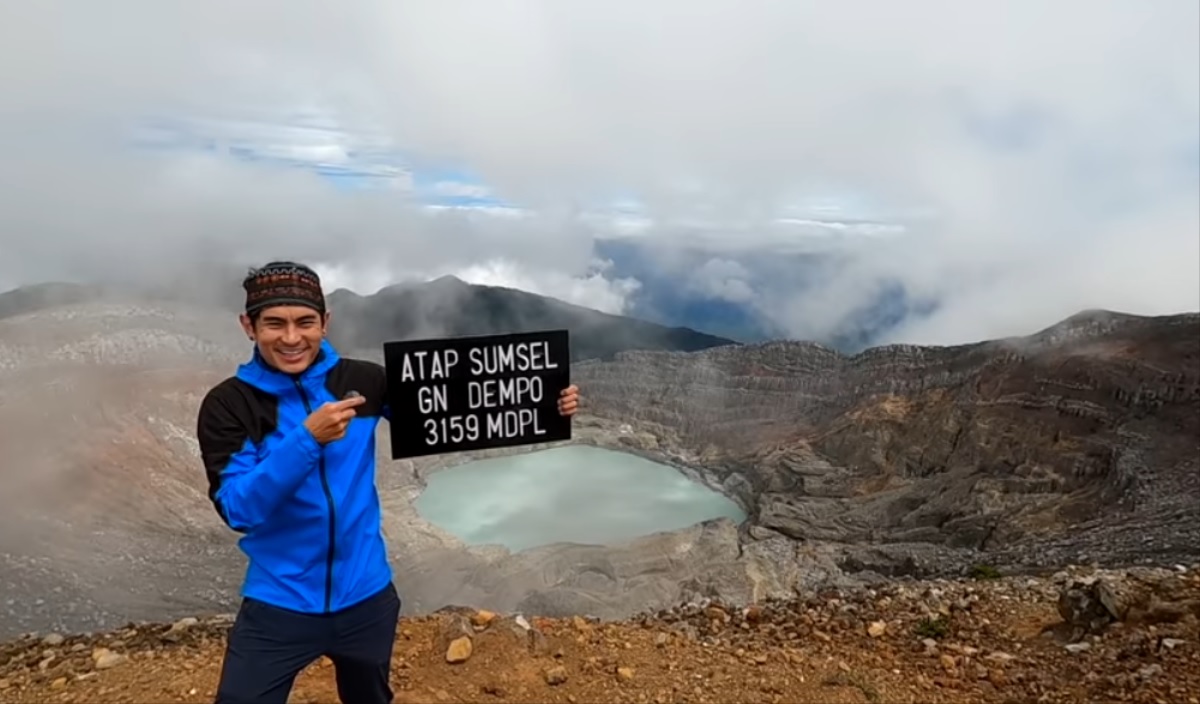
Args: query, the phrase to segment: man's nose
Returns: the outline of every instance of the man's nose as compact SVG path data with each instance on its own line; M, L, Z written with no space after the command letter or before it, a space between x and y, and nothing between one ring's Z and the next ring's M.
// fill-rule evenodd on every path
M282 341L286 344L298 344L301 340L300 332L297 326L289 325L285 327Z

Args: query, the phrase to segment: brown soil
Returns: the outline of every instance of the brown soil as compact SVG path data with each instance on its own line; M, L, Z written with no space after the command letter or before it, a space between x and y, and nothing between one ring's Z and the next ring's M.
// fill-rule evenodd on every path
M553 620L500 616L464 609L400 620L392 674L397 703L501 702L629 702L638 704L760 702L1162 702L1200 704L1200 570L1163 576L1141 606L1120 609L1128 618L1082 631L1065 622L1099 618L1095 600L1080 599L1076 573L1045 579L1018 577L959 582L901 583L846 594L826 594L735 609L716 604L692 605L621 622L597 622L582 618ZM0 703L67 702L211 702L219 671L227 616L195 622L132 625L122 631L92 636L31 635L0 647ZM293 702L337 702L332 665L320 660L299 677L292 695ZM464 634L473 644L466 662L447 663L448 644ZM1073 583L1077 599L1071 606L1059 600Z

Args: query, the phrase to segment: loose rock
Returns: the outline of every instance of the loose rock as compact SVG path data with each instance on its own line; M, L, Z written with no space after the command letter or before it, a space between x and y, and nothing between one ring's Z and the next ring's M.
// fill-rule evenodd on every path
M568 678L567 669L561 665L547 669L545 672L545 680L547 684L554 686L562 684L566 682Z
M468 636L463 636L452 640L446 651L445 660L450 663L460 663L464 662L471 657L473 650L472 640Z

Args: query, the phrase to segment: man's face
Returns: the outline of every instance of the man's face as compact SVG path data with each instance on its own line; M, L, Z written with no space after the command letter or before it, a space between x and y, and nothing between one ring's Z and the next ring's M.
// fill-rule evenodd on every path
M245 313L241 317L242 325L247 334L256 344L260 353L269 365L284 373L297 374L306 370L315 360L327 328L329 312L323 316L311 308L303 306L276 306L263 309L255 323Z

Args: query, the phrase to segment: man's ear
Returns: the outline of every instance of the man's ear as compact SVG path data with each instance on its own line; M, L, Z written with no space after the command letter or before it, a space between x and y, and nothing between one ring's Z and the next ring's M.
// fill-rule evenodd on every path
M254 327L253 322L247 314L243 313L239 315L239 321L247 337L253 340L254 338Z
M326 311L323 318L322 327L322 332L325 336L328 334L328 329L329 325L332 315L332 311Z

